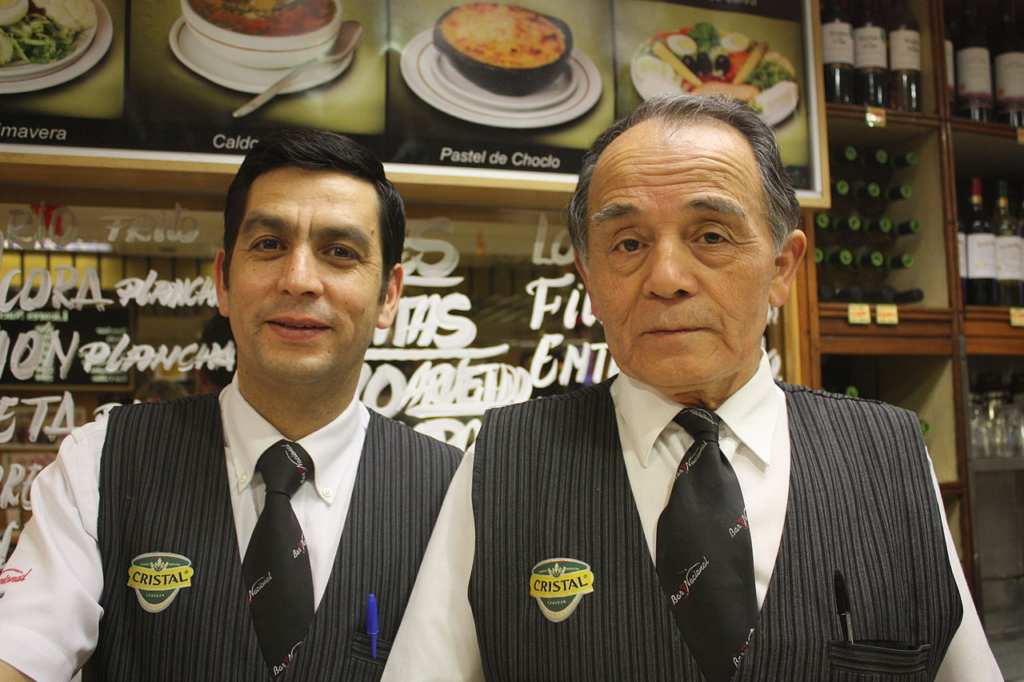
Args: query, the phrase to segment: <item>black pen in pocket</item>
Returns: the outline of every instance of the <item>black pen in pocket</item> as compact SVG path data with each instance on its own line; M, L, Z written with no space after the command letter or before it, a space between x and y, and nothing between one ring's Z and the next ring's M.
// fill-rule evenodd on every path
M850 644L854 643L854 635L848 595L844 578L842 573L837 568L834 572L834 591L837 613L841 627L846 637L846 641Z

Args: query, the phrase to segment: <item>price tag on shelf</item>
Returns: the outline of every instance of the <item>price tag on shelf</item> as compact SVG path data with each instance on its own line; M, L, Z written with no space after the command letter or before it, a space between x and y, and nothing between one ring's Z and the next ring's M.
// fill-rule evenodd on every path
M865 119L867 126L881 128L886 127L886 111L884 108L876 107L867 107Z
M876 307L876 322L880 325L897 325L899 321L897 305L893 304L878 304Z
M869 304L859 303L852 303L848 305L848 323L852 325L866 325L871 323L871 313Z
M1024 307L1012 307L1009 309L1010 325L1013 327L1024 327Z
M1024 146L1024 128L1020 127L1016 127L1016 135L1017 143Z

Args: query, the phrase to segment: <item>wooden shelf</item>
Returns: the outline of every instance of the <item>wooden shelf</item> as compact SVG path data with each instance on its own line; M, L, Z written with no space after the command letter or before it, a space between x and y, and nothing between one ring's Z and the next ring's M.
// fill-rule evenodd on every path
M900 126L908 126L924 128L938 128L942 122L942 118L936 114L917 112L909 112L886 109L886 128L873 128L877 130L884 130L893 124ZM827 103L826 108L826 113L829 119L829 127L830 133L833 120L847 120L859 123L867 127L866 118L868 108L861 105Z
M899 325L878 325L875 321L875 306L871 304L872 322L867 325L850 325L847 320L848 305L837 303L822 303L819 307L820 352L824 354L877 355L927 355L952 356L955 347L954 338L952 309L905 306L899 306Z
M225 193L237 169L237 162L145 160L141 159L3 152L0 156L0 201L18 202L29 196L34 200L60 192L60 203L115 206L129 204L136 207L164 206L172 196L188 195L191 208L221 210ZM535 173L521 177L513 175L452 173L448 174L420 172L409 166L388 167L388 175L396 185L407 203L476 205L480 206L548 209L564 209L575 186L575 176L553 173L549 179Z
M975 473L982 472L996 472L1017 471L1024 470L1024 457L990 457L988 458L978 459L969 461L968 466L971 471Z
M941 495L945 498L956 498L964 494L965 490L965 485L960 481L951 481L947 482L940 482L939 486Z
M1017 143L1016 129L1008 125L958 120L954 120L951 136L955 160L955 174L957 178L966 178L972 176L978 176L988 180L1003 179L1024 175L1024 146Z
M975 133L993 137L1016 141L1017 132L1015 127L1002 123L976 121L959 116L951 118L951 127L954 132Z
M1009 307L967 306L965 311L964 330L967 355L1024 355L1024 328L1009 326Z

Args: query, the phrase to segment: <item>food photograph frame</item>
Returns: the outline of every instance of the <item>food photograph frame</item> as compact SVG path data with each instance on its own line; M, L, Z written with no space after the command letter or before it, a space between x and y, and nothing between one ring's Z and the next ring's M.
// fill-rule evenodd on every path
M100 157L158 169L163 161L218 165L237 164L258 137L281 127L319 127L347 134L376 152L393 174L431 184L476 178L488 181L526 181L535 189L563 191L574 183L584 151L598 133L664 84L668 90L719 93L748 99L776 129L802 205L819 206L826 204L827 171L820 162L824 131L819 71L813 67L818 40L812 25L818 2L761 1L755 8L706 0L623 0L452 4L452 0L302 0L312 17L289 20L311 30L295 35L249 35L223 28L217 8L237 8L249 0L74 0L94 8L97 19L74 37L72 53L27 75L14 72L20 61L0 65L0 152L53 157ZM493 17L474 18L474 9L510 16L535 30L538 46L555 39L557 58L547 66L483 64L483 77L463 66L443 30L459 31L460 22L496 23ZM509 86L523 71L553 71L546 83ZM273 86L276 90L244 114L246 103ZM468 45L466 54L485 51L487 46ZM214 7L206 21L195 8ZM359 34L344 53L356 23ZM751 82L729 82L752 72ZM286 85L274 84L298 68ZM743 73L742 61L758 62Z

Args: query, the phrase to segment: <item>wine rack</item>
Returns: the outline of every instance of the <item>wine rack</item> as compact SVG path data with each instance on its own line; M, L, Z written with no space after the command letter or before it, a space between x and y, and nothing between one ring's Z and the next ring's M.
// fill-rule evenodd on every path
M1000 123L974 121L958 116L948 96L944 49L946 19L942 0L917 0L909 4L922 30L923 102L921 113L886 110L884 127L871 126L864 105L830 104L826 106L829 148L885 149L890 153L914 152L920 163L902 171L899 182L913 186L911 199L890 203L884 215L894 222L915 218L922 223L919 235L904 239L915 262L912 268L889 272L886 283L895 289L920 288L924 295L918 304L899 304L897 325L878 324L877 303L870 300L869 324L851 324L851 301L827 301L834 269L826 265L807 267L808 296L812 298L809 342L813 385L834 389L855 385L861 396L881 399L913 410L931 427L925 438L937 473L952 534L984 620L989 616L994 632L1002 631L1004 623L992 596L991 576L1000 556L993 554L994 516L983 500L998 493L992 486L1009 476L1020 474L999 461L967 461L972 438L967 419L971 378L984 368L1002 370L1024 364L1024 328L1011 325L1011 311L1007 307L966 305L961 287L957 233L964 198L957 193L974 177L981 177L986 187L985 208L991 216L996 180L1007 179L1019 202L1024 190L1024 130ZM833 192L830 214L845 217L861 186L861 197L875 192L863 184L873 179L847 176L833 164L831 181L845 180L850 191L843 197ZM815 213L809 211L804 217L811 243L825 260L838 248L815 227ZM875 216L860 210L861 232ZM985 1L985 14L994 15L996 3ZM1024 537L1010 539L1019 552ZM972 514L972 505L979 504L978 515ZM1016 9L1022 19L1023 4ZM951 3L957 13L961 4Z
M955 411L952 358L946 357L926 356L830 354L821 356L822 384L828 390L855 388L859 397L881 400L913 411L921 421L924 440L934 463L938 480L948 482L959 479L956 464L956 425L948 416Z

